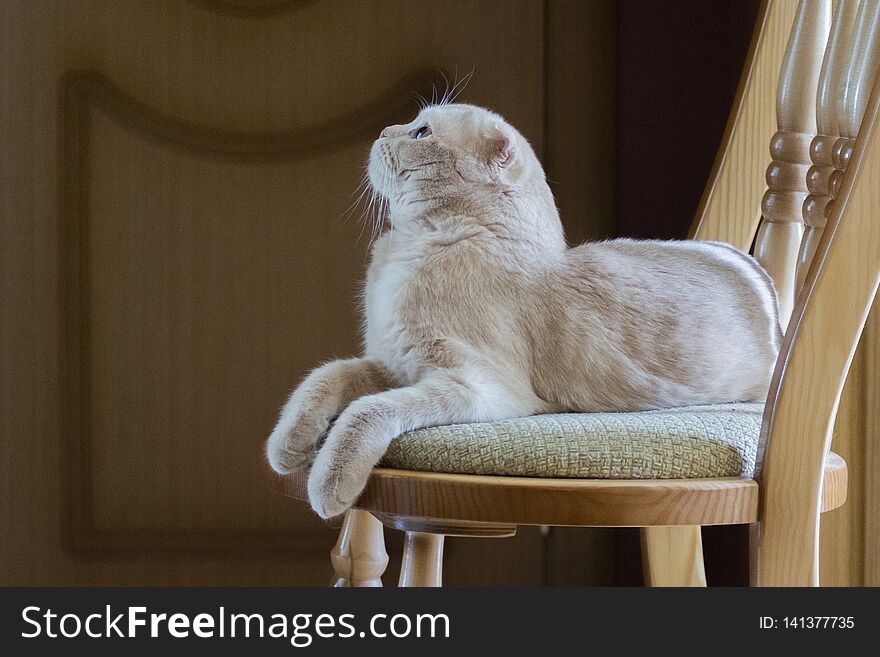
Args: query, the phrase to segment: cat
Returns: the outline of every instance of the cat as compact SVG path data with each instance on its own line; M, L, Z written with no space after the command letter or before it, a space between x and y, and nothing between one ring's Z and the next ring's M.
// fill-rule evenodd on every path
M714 242L610 240L569 248L543 169L526 139L496 113L475 106L451 103L425 107L411 123L386 127L372 146L367 171L370 184L387 206L389 226L373 245L364 290L364 357L330 362L312 371L289 398L266 445L267 459L280 474L308 468L308 497L315 512L326 519L350 508L392 440L403 432L434 425L490 421L550 412L632 411L710 403L761 400L766 394L781 338L777 300L772 281L755 260L731 246Z

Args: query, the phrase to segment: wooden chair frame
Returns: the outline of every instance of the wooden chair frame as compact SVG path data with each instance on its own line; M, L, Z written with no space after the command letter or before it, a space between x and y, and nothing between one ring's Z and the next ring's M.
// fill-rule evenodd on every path
M426 473L377 468L355 508L348 512L332 557L338 586L377 586L387 563L382 524L408 532L400 583L405 586L440 585L443 536L513 536L518 525L640 526L647 585L704 585L700 525L749 524L751 528L750 564L752 585L818 585L819 513L841 506L846 498L846 463L829 448L843 385L880 279L880 105L880 85L873 76L880 50L875 28L840 30L841 21L880 23L880 0L863 0L856 18L857 0L839 0L833 22L831 0L766 0L761 10L734 105L717 158L689 237L725 241L747 251L754 240L756 254L777 282L782 316L791 316L774 373L764 415L755 480L739 478L635 481L543 479ZM278 492L305 500L305 474L271 477ZM764 179L769 135L773 159ZM802 240L802 215L807 221L807 237ZM842 79L845 100L832 107L840 95Z

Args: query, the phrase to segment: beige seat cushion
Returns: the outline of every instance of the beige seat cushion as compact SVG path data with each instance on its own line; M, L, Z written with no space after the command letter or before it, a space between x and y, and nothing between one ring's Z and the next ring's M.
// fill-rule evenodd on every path
M687 407L632 413L550 414L494 422L443 426L417 430L402 435L393 442L382 461L382 466L422 471L488 475L613 479L696 478L742 476L752 477L763 410L761 402Z

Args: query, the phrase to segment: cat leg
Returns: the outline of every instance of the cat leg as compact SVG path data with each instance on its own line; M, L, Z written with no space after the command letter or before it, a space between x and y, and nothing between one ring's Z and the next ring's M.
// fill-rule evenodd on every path
M373 467L379 462L393 439L405 432L424 427L458 423L490 421L531 414L537 411L534 397L523 393L517 394L488 373L486 368L471 367L469 372L461 371L436 370L414 385L387 391L357 399L340 414L314 461L308 482L309 501L316 513L325 518L335 516L348 509L362 491Z
M315 446L327 430L332 419L354 400L362 396L372 394L393 386L391 375L380 363L366 359L350 359L333 361L313 370L291 395L284 407L277 424L267 441L266 454L270 465L277 472L285 474L307 466L314 458Z

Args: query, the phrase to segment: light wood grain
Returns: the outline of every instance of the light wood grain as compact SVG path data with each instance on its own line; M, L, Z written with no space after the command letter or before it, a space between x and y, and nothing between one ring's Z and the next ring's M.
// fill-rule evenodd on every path
M399 587L439 587L442 583L442 575L444 536L440 534L432 534L407 531L405 539L403 557L399 582Z
M836 510L847 502L849 473L846 462L840 455L829 451L823 470L822 487L822 494L819 507L821 513Z
M871 425L872 410L877 408L876 388L871 383L877 368L877 357L871 348L876 332L876 323L868 320L861 347L857 350L843 391L833 434L832 448L852 462L847 485L850 501L841 511L823 516L820 526L820 581L823 586L870 585L870 570L876 566L878 554L869 544L877 530L871 526L876 512L870 507L871 491L875 485L877 468L870 466L876 432ZM864 45L864 31L870 3L843 0L837 3L832 35L826 55L817 100L817 128L819 132L811 148L813 163L807 178L811 193L804 205L805 232L798 264L799 286L805 277L833 204L843 172L835 166L841 163L841 150L845 144L851 145L853 134L841 139L841 120L846 108L844 88L864 54L858 51L860 42ZM856 6L859 14L856 21Z
M641 529L641 544L645 585L651 587L706 587L706 581L703 556L701 530L699 526L669 526L667 527L646 527Z
M760 480L762 488L761 525L757 531L761 562L754 581L768 585L818 585L818 535L823 469L843 385L880 278L880 261L875 257L880 244L880 226L876 221L880 192L875 182L880 176L880 95L875 88L846 174L796 308L790 330L785 339L771 387L764 423Z
M845 459L850 466L847 475L847 502L839 509L823 515L820 524L820 581L823 586L862 586L866 584L865 571L871 560L864 551L866 522L868 521L865 497L865 489L872 477L865 462L867 445L871 440L866 431L865 417L868 412L867 374L871 371L863 337L862 345L857 351L841 396L841 401L835 422L831 449ZM871 330L867 325L864 336ZM823 485L823 498L826 489Z
M399 520L398 528L476 536L477 525L484 524L487 535L500 535L509 531L511 525L589 526L636 526L746 524L757 520L758 487L753 480L736 478L673 480L623 480L563 479L449 474L375 468L364 492L354 506L376 515L390 525ZM846 499L846 462L832 451L825 465L824 484L829 511ZM268 487L282 495L303 501L307 500L307 473L280 476L266 469Z
M877 322L869 318L845 385L833 435L832 448L840 452L856 465L850 471L849 486L851 501L842 511L822 518L820 536L820 581L825 585L877 585L880 580L874 576L880 556L875 543L880 531L874 520L877 516L876 496L877 466L875 446L876 426L874 421L880 402L875 382L879 355L872 346L876 342ZM811 222L823 226L833 207L833 196L838 190L857 129L853 119L862 120L865 99L863 91L852 93L857 89L865 90L865 71L877 65L871 62L877 51L867 52L868 34L877 24L877 2L861 2L846 42L841 48L845 55L841 60L845 67L835 85L838 89L829 100L824 119L828 133L841 136L837 139L817 137L811 150L818 169L832 172L813 182L819 187L827 179L825 193L817 202L810 197L804 207L805 222L808 226L801 252L800 277L806 274L804 263L816 249L821 229L810 232ZM818 121L822 133L823 113L820 101ZM844 94L844 84L849 85L850 93ZM861 99L861 107L854 106L855 99ZM845 8L838 3L837 13Z
M862 478L864 483L859 488L862 515L858 519L862 521L858 526L862 534L856 534L852 550L862 569L863 586L880 586L880 479L877 475L880 471L880 381L880 313L876 312L880 304L875 299L874 311L867 325L863 341L864 358L861 362L864 382L863 397L865 404L863 431L864 442Z
M570 526L648 526L678 524L732 524L753 522L756 517L758 491L754 480L733 478L681 480L587 480L445 474L376 468L355 506L378 514L431 519L438 521L469 521L496 524ZM290 497L306 499L304 475L294 474L273 480L276 490Z
M761 9L734 103L715 162L689 234L694 239L725 241L747 252L753 241L760 217L761 198L766 189L767 145L777 126L775 107L777 81L795 14L796 3L790 0L766 0Z
M445 521L463 521L496 524L568 526L635 526L750 523L756 519L758 491L754 481L740 478L679 480L606 480L564 479L447 474L376 468L355 507L379 514ZM307 499L305 474L295 473L284 477L270 475L270 485L281 494L301 500Z

